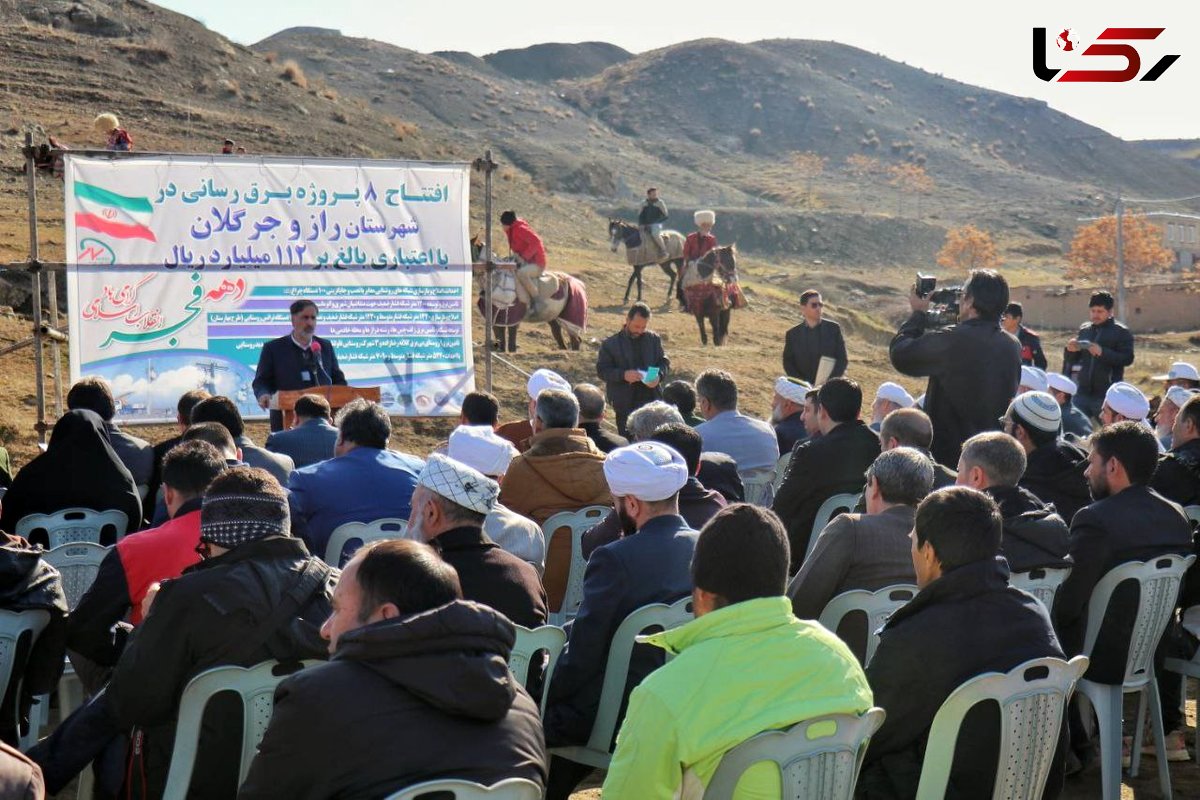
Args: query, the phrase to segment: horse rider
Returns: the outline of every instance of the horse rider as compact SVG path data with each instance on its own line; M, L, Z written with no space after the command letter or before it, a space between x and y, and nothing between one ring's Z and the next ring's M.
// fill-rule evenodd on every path
M679 276L679 285L682 287L687 269L696 269L697 261L719 245L717 239L711 232L715 222L715 212L711 210L701 210L694 213L693 218L698 230L689 234L686 239L683 250L684 267Z
M658 191L656 187L650 187L647 191L645 200L639 213L638 222L644 240L650 242L659 254L660 259L668 258L668 254L661 238L662 224L668 217L668 210L663 201L658 197Z
M511 252L518 258L517 279L530 297L530 311L535 315L539 313L541 302L537 284L546 269L546 255L544 246L541 238L524 219L518 217L514 211L506 210L501 214L500 221L507 238Z

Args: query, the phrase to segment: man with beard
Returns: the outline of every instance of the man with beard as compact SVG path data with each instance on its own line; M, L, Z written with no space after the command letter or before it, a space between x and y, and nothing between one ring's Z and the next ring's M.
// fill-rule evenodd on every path
M1026 452L1027 463L1019 484L1045 503L1053 504L1065 521L1070 521L1078 510L1087 504L1090 498L1085 473L1088 455L1084 449L1061 438L1061 410L1056 400L1047 393L1029 392L1014 398L1002 420L1004 432L1017 440Z
M300 299L289 306L292 330L289 334L267 342L263 345L252 386L259 407L269 409L272 394L285 390L295 390L324 385L346 385L346 379L340 368L331 341L315 335L318 313L317 305L312 300ZM272 432L283 430L283 412L273 408L270 412L270 426Z
M1200 505L1200 394L1194 394L1184 403L1175 417L1172 432L1172 449L1161 458L1151 487L1167 498L1183 506Z
M780 454L789 454L797 444L807 440L809 436L803 419L806 395L812 390L812 386L803 380L787 377L779 377L775 384L775 393L772 404L771 423L775 431Z
M878 388L872 406L872 420L869 426L874 432L879 433L884 419L894 411L913 407L915 400L904 388L893 382L888 381L881 384Z

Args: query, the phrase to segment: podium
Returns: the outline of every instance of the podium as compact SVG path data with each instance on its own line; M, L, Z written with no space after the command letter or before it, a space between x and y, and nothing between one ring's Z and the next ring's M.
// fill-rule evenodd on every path
M284 418L283 426L286 431L295 425L295 406L298 399L305 395L319 395L328 401L334 414L355 399L359 398L378 403L381 397L379 387L357 387L342 385L325 385L296 390L278 391L271 395L269 409L282 411Z

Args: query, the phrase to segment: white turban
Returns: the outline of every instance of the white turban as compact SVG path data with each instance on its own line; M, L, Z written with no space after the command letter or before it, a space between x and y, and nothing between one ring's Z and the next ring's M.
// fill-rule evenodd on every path
M527 384L527 392L530 398L535 400L542 391L549 389L556 389L568 392L572 391L570 383L557 373L548 369L542 368L535 371L530 377Z
M1167 374L1154 376L1151 380L1176 380L1183 379L1195 381L1200 381L1200 373L1195 366L1188 362L1179 361L1172 364Z
M493 511L499 492L499 485L478 471L443 455L435 453L430 456L418 479L418 484L432 491L455 504L485 515Z
M1174 404L1176 407L1181 409L1186 402L1196 393L1196 390L1189 389L1179 386L1172 386L1166 393L1165 400Z
M1048 388L1059 391L1072 396L1076 394L1078 389L1077 384L1069 378L1060 373L1054 372L1047 373L1047 380Z
M677 451L666 445L655 442L642 442L613 450L605 458L603 470L612 495L624 497L631 496L644 501L653 502L667 499L675 495L687 482L689 475L685 460Z
M787 377L779 377L775 384L775 392L779 395L787 400L797 404L804 405L807 393L811 391L813 387L805 381L799 379Z
M711 210L699 210L694 213L694 221L697 226L707 223L707 224L711 225L715 224L715 212Z
M889 381L881 384L876 393L876 400L885 400L894 403L902 408L908 408L912 407L914 403L914 399L904 388L897 384Z
M506 472L512 459L517 453L515 447L507 440L497 435L489 425L459 426L451 434L449 440L448 454L451 458L476 470L486 476L492 477L502 475Z
M1136 421L1142 421L1147 418L1150 408L1148 400L1142 392L1130 383L1124 382L1119 382L1111 385L1105 395L1104 403L1113 411L1129 420Z
M1049 387L1047 374L1042 370L1038 368L1029 366L1021 366L1020 386L1025 387L1027 391L1047 392Z

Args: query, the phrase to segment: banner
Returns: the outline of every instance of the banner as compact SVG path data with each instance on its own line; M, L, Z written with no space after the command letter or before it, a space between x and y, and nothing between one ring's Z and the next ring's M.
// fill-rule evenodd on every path
M393 416L458 415L463 396L474 389L471 337L471 276L468 231L469 173L464 164L226 156L83 157L66 155L65 201L71 379L98 374L112 384L120 422L175 421L179 395L197 387L232 398L246 418L265 418L250 388L263 343L291 333L289 305L300 298L314 301L319 309L316 335L329 339L349 385L380 387L383 404Z

